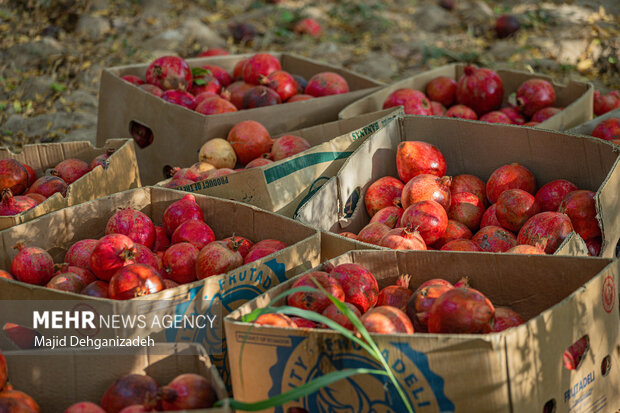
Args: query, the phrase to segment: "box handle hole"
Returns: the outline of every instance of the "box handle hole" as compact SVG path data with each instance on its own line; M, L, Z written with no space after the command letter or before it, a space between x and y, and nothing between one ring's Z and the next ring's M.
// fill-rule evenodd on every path
M129 124L129 131L132 137L136 143L140 148L145 148L153 143L154 137L152 130L147 126L140 123L132 120Z
M611 360L610 355L606 355L608 356L604 357L601 363L601 372L602 376L607 376L609 373L611 369Z
M552 400L547 401L543 407L543 413L555 413L556 411L556 403L555 399L550 399Z
M565 367L570 370L576 370L584 359L587 352L589 348L589 335L584 335L578 340L570 346L568 348L563 355L563 362Z

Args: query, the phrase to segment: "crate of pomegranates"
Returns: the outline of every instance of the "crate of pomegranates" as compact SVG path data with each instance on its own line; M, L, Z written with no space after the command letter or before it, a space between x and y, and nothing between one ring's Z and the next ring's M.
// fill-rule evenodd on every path
M326 232L321 247L326 259L352 249L374 246L398 249L431 249L504 253L586 255L612 257L620 235L620 218L616 211L620 208L618 154L613 144L596 138L508 125L486 124L474 121L405 115L399 122L387 127L362 144L347 160L336 176L326 183L299 209L297 218Z
M35 350L21 353L5 352L5 361L0 352L0 388L5 388L0 394L0 406L6 406L10 400L19 405L39 408L8 411L84 413L169 411L187 410L198 413L223 413L230 412L226 389L217 371L202 348L196 344L187 343L182 345L169 345L156 351L148 351L142 347L129 354L102 354L94 348L76 349ZM6 383L7 373L10 381Z
M617 285L620 268L617 261L577 257L552 257L482 254L449 252L444 255L423 251L351 251L280 285L241 307L225 318L225 325L231 362L235 399L242 401L255 401L286 392L330 373L360 368L373 370L324 385L273 411L283 413L293 406L309 412L330 411L345 407L347 411L520 412L551 411L570 412L576 403L611 410L620 405L620 359L615 347L620 343ZM396 379L385 375L389 369Z
M589 83L572 81L566 85L559 84L546 75L510 70L494 70L461 64L451 64L418 74L390 85L351 104L341 111L339 117L346 118L395 106L403 106L407 115L430 115L536 127L555 130L565 130L591 119L593 111L593 86Z
M217 138L206 141L201 147L193 165L184 168L170 167L171 179L159 183L164 186L248 203L279 214L292 217L300 204L338 171L346 159L359 145L402 113L402 109L393 108L348 119L335 121L285 133L272 138L268 130L260 122L248 120L240 122L231 128L226 139ZM248 140L255 140L255 145L247 145ZM245 166L234 170L237 165Z
M141 186L134 146L130 140L122 139L108 140L101 148L96 148L87 142L72 142L25 145L21 153L14 153L6 148L0 148L0 229L8 228L33 219L44 214L110 194Z
M110 68L103 71L100 86L97 139L99 143L108 136L134 138L138 147L138 160L143 181L152 184L162 179L161 170L164 164L189 165L194 161L195 154L206 139L225 136L231 127L243 120L262 121L273 134L336 120L338 112L348 104L375 90L381 83L350 71L286 53L259 53L253 54L199 58L186 60L173 56L165 56L147 64Z

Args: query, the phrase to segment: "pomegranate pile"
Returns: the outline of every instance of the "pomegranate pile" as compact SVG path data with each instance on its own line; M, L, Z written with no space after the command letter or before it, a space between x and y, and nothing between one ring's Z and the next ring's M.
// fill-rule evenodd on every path
M177 104L205 115L213 115L260 107L305 100L349 92L348 82L336 72L319 72L307 80L301 76L291 74L283 70L280 61L275 57L267 53L258 53L248 58L240 60L235 66L231 74L219 66L210 64L192 69L184 59L174 56L166 56L158 58L150 64L143 79L135 75L121 76L124 80L170 103Z
M528 254L553 254L573 229L586 242L590 255L596 256L600 254L602 238L596 215L595 193L589 190L580 189L573 183L563 179L553 180L538 188L534 173L519 163L505 164L494 170L486 182L477 176L465 174L452 177L446 176L447 166L443 154L434 145L419 141L406 141L399 144L396 157L398 178L387 176L378 179L368 187L364 199L370 222L356 234L342 231L342 236L388 248L408 250L439 250L501 252Z
M90 164L80 159L70 158L63 160L41 177L38 177L36 171L29 165L10 158L0 159L0 190L1 194L0 209L0 216L10 216L22 213L38 205L56 193L66 196L67 187L98 166L107 167L107 160L112 153L111 151L94 158Z
M7 412L40 413L41 411L39 406L33 398L27 394L21 391L15 390L12 385L8 381L8 371L6 359L0 350L0 412Z
M165 186L170 188L231 174L240 171L269 164L289 157L309 149L311 145L305 138L296 135L288 134L275 139L272 139L267 129L257 121L247 120L238 123L231 128L226 139L218 138L212 139L203 144L199 152L199 161L188 168L173 168L170 174L173 178ZM234 170L239 165L244 166Z
M432 79L425 87L425 93L409 88L401 88L391 93L383 103L383 109L398 106L404 106L405 114L442 116L489 122L529 126L535 126L560 112L562 108L556 107L556 94L552 84L540 78L532 78L522 83L516 91L516 105L504 103L504 88L503 81L496 72L490 69L469 65L464 68L464 74L456 81L450 77L442 76Z
M156 226L146 214L130 208L121 209L110 217L105 228L105 235L99 239L84 239L72 244L67 251L62 264L54 265L52 256L42 248L20 244L15 246L19 251L12 261L9 272L0 270L0 278L6 278L53 289L96 297L125 300L154 293L183 284L225 273L243 265L253 262L287 247L284 242L273 239L266 239L255 243L248 239L234 234L221 240L216 240L214 232L204 220L203 212L192 194L188 194L168 207L163 213L163 226Z
M431 279L421 284L415 290L410 288L410 277L402 274L397 280L395 285L389 285L380 290L376 278L368 269L358 264L346 263L334 267L327 265L324 271L314 271L304 274L293 283L292 288L304 286L316 289L316 292L295 292L287 296L287 305L318 313L350 330L355 330L353 323L330 300L317 286L315 282L321 285L325 291L346 305L360 320L365 328L371 333L386 334L404 333L481 334L497 332L525 323L525 319L507 307L495 307L485 295L470 286L465 278L454 284L439 278ZM328 328L326 326L301 317L292 317L282 314L269 313L259 316L254 323L261 325L298 328Z

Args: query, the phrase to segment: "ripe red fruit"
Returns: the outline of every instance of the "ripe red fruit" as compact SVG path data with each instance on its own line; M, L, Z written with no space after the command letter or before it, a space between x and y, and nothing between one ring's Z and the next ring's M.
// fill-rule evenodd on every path
M450 107L454 104L456 97L456 92L457 84L455 80L449 77L441 76L431 80L426 87L426 94L430 100L439 102L446 107Z
M189 168L181 168L175 172L173 176L173 180L189 180L193 182L196 182L200 180L200 175L193 170Z
M191 70L187 62L179 57L173 56L164 56L153 61L146 70L146 81L164 90L183 90L187 91L191 89L193 83Z
M460 333L469 334L484 333L488 331L489 323L494 315L495 310L492 304L483 294L476 290L471 288L454 288L445 292L436 299L429 312L428 325L428 331L431 333Z
M397 227L387 232L380 240L378 244L380 246L397 250L426 250L427 246L419 232L412 227Z
M68 272L67 272L56 275L50 279L46 285L46 287L51 289L75 293L78 293L82 291L86 285L80 276L76 274Z
M404 106L404 110L405 114L418 115L433 115L432 107L429 99L421 92L413 89L403 88L396 90L389 95L384 102L382 108L385 109L398 106Z
M448 242L443 245L439 250L446 251L465 251L480 252L483 250L475 242L470 239L456 239Z
M486 193L486 185L484 181L477 177L473 175L462 174L452 177L450 188L450 192L452 196L455 194L464 192L474 194L486 205L487 200Z
M55 273L54 275L65 273L71 273L75 274L83 281L85 286L97 280L95 276L90 270L79 267L73 266L68 265L67 263L62 263L60 267Z
M194 219L204 222L204 216L200 207L196 202L195 197L191 194L187 194L181 199L173 203L166 208L163 215L163 228L170 237L174 231L181 224L186 221Z
M471 239L472 235L473 235L469 228L464 224L458 221L449 218L447 228L442 235L433 245L433 247L439 249L449 242L454 240L461 239Z
M620 139L620 119L616 118L611 118L602 121L596 126L591 135L594 137L609 141L617 140Z
M596 237L601 236L601 232L598 224L595 199L595 193L587 190L578 190L568 193L558 207L558 213L565 213L570 219L574 229L584 240Z
M280 97L281 101L285 101L296 94L297 94L298 85L292 75L285 71L280 70L270 73L268 76L261 79L260 83L274 90Z
M464 67L464 73L459 80L457 84L456 97L458 103L469 107L475 111L478 116L500 108L503 99L504 91L503 82L496 72L492 70L484 68L477 68L471 65Z
M510 232L503 228L495 226L487 226L482 228L472 237L472 241L476 243L483 251L490 252L504 252L517 245L517 238Z
M238 251L234 251L226 247L225 243L216 241L209 244L200 251L196 260L196 275L198 279L203 279L214 275L223 274L236 268L244 264L244 260Z
M448 117L464 119L473 120L478 120L478 116L474 110L465 105L458 104L451 107L446 111L445 116Z
M126 300L150 294L156 293L164 289L163 280L157 271L152 266L141 264L130 264L122 268L113 275L109 283L109 298L117 300Z
M405 141L398 144L396 160L398 174L401 181L406 184L409 180L418 175L423 174L429 174L441 177L445 175L447 168L446 162L442 153L434 146L425 142L413 141Z
M57 176L61 177L68 185L74 182L90 171L89 165L84 161L77 159L70 158L63 161L58 164L54 167L54 171L56 171Z
M318 282L326 291L340 301L345 301L345 294L341 285L336 279L329 276L326 272L318 271L313 271L299 277L293 284L291 288L301 287L302 286L311 287L317 290L316 292L294 292L287 297L287 301L288 305L302 309L321 313L332 303L324 293L319 290L314 281Z
M382 334L394 334L399 333L410 334L414 334L414 328L406 314L401 310L397 308L389 306L379 306L371 309L361 317L362 323L368 332Z
M190 91L191 95L195 96L200 94L209 92L218 95L222 90L222 86L218 79L214 76L207 73L194 78L192 87ZM167 93L168 91L164 92Z
M605 95L603 95L598 91L594 91L593 106L594 115L598 116L602 115L610 111L615 109L620 108L620 93L616 90Z
M357 235L351 232L343 231L345 232L341 232L337 234L339 235L350 239L354 239L357 240Z
M259 84L261 77L267 77L270 73L281 70L281 64L277 58L267 53L259 53L250 57L243 66L242 72L244 81L251 84Z
M233 235L233 236L223 239L223 241L227 243L228 248L234 251L238 251L244 259L254 245L254 243L248 239L240 236Z
M90 269L90 257L97 244L99 241L95 239L84 239L72 244L65 255L64 261L70 265L79 267L87 269Z
M585 240L586 245L591 256L600 256L602 245L602 238L600 237L597 237Z
M535 78L533 79L529 79L522 83L517 90L516 94L519 110L526 116L530 117L535 114L539 110L550 106L554 106L556 102L556 95L553 87L548 81L541 79Z
M345 294L345 301L354 305L363 313L376 304L378 297L379 290L377 282L373 274L364 267L358 264L349 263L339 265L332 269L329 275L338 281L342 287Z
M505 307L496 307L495 310L494 316L491 320L490 325L490 332L500 332L512 327L515 327L522 324L526 321L522 316L510 309Z
M211 48L202 52L197 56L200 57L207 57L214 56L229 55L229 53L227 50L220 48Z
M33 193L24 195L26 197L31 199L35 201L35 205L38 205L45 201L47 198L44 196L40 194L36 193Z
M430 200L424 200L416 203L410 206L405 210L401 219L402 225L413 228L417 228L426 245L431 245L435 242L442 236L446 229L448 224L448 217L444 208L437 202Z
M165 277L170 279L180 284L188 283L196 281L196 260L200 251L195 246L188 242L182 242L170 246L165 252L162 260L165 273Z
M296 102L303 101L311 99L314 99L314 97L306 94L298 94L293 96L286 101L287 103L291 103Z
M416 291L421 290L421 289L430 285L444 285L454 287L451 283L443 279L439 278L435 278L426 281L419 285Z
M454 288L451 284L446 282L448 284L430 284L421 286L415 291L407 302L405 311L412 323L416 332L428 332L428 323L429 311L437 298L447 291Z
M435 116L444 116L446 112L446 108L440 103L435 101L431 101L431 105L432 113Z
M244 95L242 99L242 105L243 109L249 109L261 107L274 105L282 103L281 99L277 92L270 88L265 86L259 85L260 86L255 86L248 90Z
M193 94L180 90L167 90L162 94L161 98L167 102L185 107L191 110L196 109L196 102Z
M377 222L384 224L391 228L395 228L400 227L400 219L404 210L401 208L394 206L389 206L380 210L371 218L370 223Z
M27 169L19 162L13 159L0 159L0 190L10 189L13 194L18 195L22 194L32 182L29 182Z
M541 187L537 192L535 196L536 200L539 204L542 212L549 211L557 211L558 208L561 202L568 193L578 190L578 187L570 181L559 179L550 182Z
M61 178L56 176L43 176L35 181L30 187L26 193L39 193L47 198L51 197L54 193L60 193L64 197L66 194L67 189L67 185L65 181Z
M141 244L135 244L136 252L134 258L135 264L142 264L151 266L153 268L161 275L163 274L163 267L161 259L153 252L149 249Z
M496 204L496 216L502 227L514 232L518 232L523 225L533 216L540 212L540 207L534 196L529 193L519 189L510 189L501 193Z
M89 166L91 170L95 169L97 166L101 166L104 170L108 167L109 161L109 157L114 153L115 149L111 148L110 148L106 150L106 153L101 154L95 157L91 162Z
M121 76L121 78L129 83L139 86L145 83L144 80L137 76L133 75L123 75L125 76Z
M487 226L497 226L502 227L498 219L497 220L496 212L497 204L493 204L487 208L481 219L480 224L480 228L483 228Z
M213 388L205 378L197 374L186 373L175 377L168 385L161 388L158 394L162 404L162 409L166 411L179 410L188 410L204 408L211 408L217 400L217 396Z
M139 88L145 91L158 97L160 97L163 95L164 91L160 88L154 85L150 84L144 84L139 86Z
M476 195L464 192L451 195L450 206L448 210L448 217L452 220L457 221L467 226L471 232L475 231L479 228L481 219L485 211L484 205L480 199Z
M567 236L571 233L573 229L570 218L566 214L548 211L535 215L526 222L520 230L517 238L518 244L525 244L535 246L539 246L548 254L553 254L564 241Z
M390 206L400 206L401 195L404 185L401 181L390 176L386 176L377 180L370 185L367 190L364 198L366 209L370 217L373 217L378 211Z
M499 38L505 38L509 36L519 30L520 26L519 20L513 15L504 14L499 17L496 21L495 25L495 29L496 33Z
M9 272L4 270L0 270L0 278L6 279L10 279L14 280L15 278Z
M491 123L512 124L511 120L507 115L500 111L491 111L481 116L478 120Z
M14 390L11 385L11 389L4 388L6 389L0 393L0 411L12 413L40 413L41 411L39 406L32 397L20 391Z
M30 284L39 285L44 285L53 277L54 271L54 264L51 255L46 251L37 247L27 247L19 242L15 247L18 251L17 255L11 261L10 273L19 281L25 282Z
M296 327L301 328L316 328L318 324L313 321L300 317L290 317L290 318L294 323Z
M410 298L413 294L413 291L409 289L409 285L411 276L404 274L397 278L395 285L389 285L380 290L376 306L391 306L400 309L404 311Z
M146 375L130 374L121 377L114 382L106 391L103 396L100 404L107 413L119 413L125 407L137 404L143 404L150 400L155 400L158 390L158 386L155 380Z
M317 39L321 37L322 33L322 29L320 23L316 20L312 18L307 18L299 20L294 26L293 30L295 33L303 35L308 35L312 37Z
M248 60L247 58L238 61L235 65L233 69L232 76L234 81L242 80L243 78L243 69Z
M447 176L439 177L429 174L421 174L414 177L407 182L403 188L401 198L401 202L404 209L418 202L426 200L432 200L440 204L446 211L450 205L451 196L450 192L451 178Z
M238 109L230 102L224 99L217 97L211 97L203 100L196 108L196 112L206 115L213 115L234 112Z
M265 153L270 152L273 142L268 131L263 125L255 121L249 120L237 123L229 132L227 138L228 142L232 145L240 163L245 164Z
M509 189L521 189L533 195L535 194L536 188L536 181L534 175L525 167L517 163L502 166L494 171L487 182L486 189L487 197L491 203L496 203L502 192Z
M208 99L214 98L218 98L221 97L212 92L204 92L196 94L194 99L196 104L196 109L203 102Z
M542 249L535 246L529 245L518 245L514 247L505 252L509 253L520 254L541 255L545 255L546 254Z
M109 298L109 283L104 281L98 280L87 285L81 292L81 294L90 296L94 297L105 298Z
M278 161L309 149L312 145L305 139L295 135L283 135L273 141L273 145L271 151L271 156L274 161Z
M352 322L345 314L340 311L336 305L332 303L323 310L321 314L326 317L349 330L354 330L355 328ZM346 305L359 319L362 315L356 306L350 303L346 302L342 304Z
M101 407L91 402L80 402L72 405L65 410L64 413L107 413Z
M287 327L296 328L296 324L287 316L283 314L271 313L261 315L256 319L254 323L258 325L264 325L280 327Z
M349 87L346 80L343 77L336 73L330 72L323 72L314 75L309 79L304 92L314 97L319 97L340 94L349 92Z
M189 242L199 249L199 250L211 242L215 241L215 235L211 228L204 222L196 220L188 220L179 225L173 233L171 239L172 244L183 242Z
M126 208L120 210L113 214L108 221L106 226L105 233L110 234L116 233L128 236L132 241L143 245L150 249L153 247L155 240L155 227L151 219L145 213L130 208Z
M37 177L37 175L33 168L27 164L25 163L21 163L21 164L26 170L28 174L28 183L30 183L30 184L36 181Z
M545 121L560 112L561 112L561 108L551 107L547 107L537 111L532 117L530 121L536 122L540 123Z
M528 122L524 124L522 125L524 126L535 127L540 123L536 122Z
M517 125L521 125L525 124L526 120L519 112L516 107L505 107L500 109L500 113L501 112L508 116L512 123Z
M162 227L158 226L154 226L155 232L155 240L152 249L154 252L161 251L165 251L168 247L170 245L170 241L165 231Z
M212 76L216 78L222 87L225 87L232 83L232 78L230 74L226 70L219 66L215 65L208 64L201 67L211 72Z
M260 241L253 245L247 254L244 258L244 265L255 261L272 254L278 251L287 247L288 245L280 241L271 239L269 239Z
M120 234L110 234L101 238L93 250L90 259L90 269L98 278L105 281L109 281L116 272L123 267L134 263L134 257L136 252L134 242L127 236Z
M378 245L384 236L389 233L391 228L387 225L377 222L373 222L368 224L363 228L359 232L357 236L357 240L361 242L366 242L371 244Z
M6 189L2 191L2 199L0 202L0 216L7 216L16 215L35 207L38 203L33 199L26 196L13 196L10 189Z
M228 100L238 109L243 109L243 98L246 93L255 86L243 81L237 81L232 83L223 91L221 95L224 99Z

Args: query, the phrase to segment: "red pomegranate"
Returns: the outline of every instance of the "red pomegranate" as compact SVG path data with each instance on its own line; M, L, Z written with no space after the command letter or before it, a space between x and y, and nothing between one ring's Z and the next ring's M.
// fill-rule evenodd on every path
M377 180L370 185L366 191L364 199L367 211L370 217L372 217L380 210L389 206L400 206L401 196L404 185L401 181L390 176L386 176Z
M383 104L383 109L399 106L404 106L405 114L416 115L431 115L433 114L431 102L422 92L412 89L406 88L398 89L391 93L386 99Z
M526 123L526 119L520 113L517 108L510 106L512 107L505 107L500 109L500 113L501 112L508 116L512 123L516 125L522 125Z
M349 87L347 82L343 77L336 73L330 72L323 72L314 75L309 79L304 92L309 95L315 97L319 97L347 93L349 92Z
M240 162L244 165L265 153L270 152L273 142L267 129L262 125L259 122L248 120L236 124L228 133L227 140L232 146Z
M279 240L271 239L266 239L258 242L254 244L254 246L250 249L267 248L272 248L276 250L280 250L285 248L289 246L285 243Z
M33 398L25 393L15 390L11 387L10 389L6 389L0 393L0 412L17 413L40 413L41 411L39 406ZM8 388L11 385L7 385Z
M37 247L27 247L22 243L18 243L15 247L18 251L17 255L11 260L10 273L19 281L31 284L40 285L44 285L53 277L54 271L54 264L51 255L46 251Z
M130 374L121 377L114 382L106 391L103 396L100 404L107 413L119 413L125 407L137 404L143 404L156 398L158 390L158 386L155 380L147 375Z
M482 252L482 249L475 242L470 239L455 239L457 240L452 240L443 245L439 250L446 251L465 251L478 252Z
M203 377L197 374L187 373L176 377L166 386L160 388L158 394L164 411L188 410L206 408L211 408L217 400L217 396L211 384Z
M251 263L268 256L280 250L273 247L258 247L254 246L243 259L243 264L247 264Z
M19 214L28 210L35 207L38 203L33 199L26 196L13 196L10 189L4 189L2 192L2 199L0 202L0 216L10 216Z
M204 51L199 54L198 53L198 57L207 57L214 56L229 55L229 53L227 50L220 48L212 48Z
M18 195L22 194L32 182L29 182L27 169L19 162L13 159L0 159L0 190L10 189L13 194Z
M287 316L283 314L270 313L260 315L255 321L255 324L260 325L265 325L279 327L287 327L296 328L295 323Z
M200 174L196 172L196 171L189 168L181 168L175 172L173 176L173 180L177 180L186 179L195 182L200 180Z
M439 278L435 278L426 281L419 285L416 291L420 290L430 285L443 285L447 286L454 287L452 283L449 282L444 279Z
M211 228L204 222L197 220L188 220L179 225L173 233L171 239L172 244L183 242L190 242L199 250L211 242L215 241L215 235Z
M51 278L46 285L46 287L51 289L75 293L78 293L82 291L86 285L80 276L76 274L68 272L64 272L66 273L61 273Z
M535 246L529 245L518 245L506 251L507 253L520 254L541 255L545 255L545 251L540 248Z
M214 98L218 98L221 97L216 94L217 93L209 92L203 92L195 95L195 98L196 108L204 101L208 99Z
M525 323L525 320L522 316L510 309L505 307L496 307L495 310L494 316L491 320L490 328L490 332L500 332L512 327L516 327L517 326Z
M26 170L28 174L28 182L31 183L35 182L37 178L38 178L35 170L29 165L25 163L21 163L21 164Z
M601 232L598 224L595 197L595 193L587 190L577 190L567 194L558 207L558 212L566 214L570 218L573 228L584 240L596 237L601 236Z
M271 157L274 161L278 161L309 149L312 145L305 139L295 135L283 135L273 141L273 145L271 151Z
M165 273L165 277L170 279L180 284L196 281L196 262L199 252L199 250L192 244L188 242L180 242L169 247L165 252L162 260Z
M446 110L446 108L440 103L435 101L431 101L431 105L432 113L435 116L445 116Z
M597 237L585 240L586 245L591 256L600 256L602 245L602 238L600 237Z
M237 235L231 236L222 240L227 243L228 248L239 252L244 259L255 244L248 239Z
M239 110L243 108L243 97L248 91L254 87L254 85L247 83L243 81L237 81L230 84L222 93L222 97L227 100L228 100Z
M461 239L471 239L473 234L466 225L460 222L455 220L449 219L446 229L442 235L433 245L433 247L439 249L449 242L454 240Z
M81 292L81 294L90 296L94 297L105 298L109 298L109 283L103 281L97 280L87 285Z
M243 109L249 109L280 104L282 101L280 97L277 92L267 86L255 86L248 90L244 95L242 101L242 105Z
M65 255L64 261L70 265L87 269L90 269L90 257L97 244L99 241L95 239L84 239L72 244Z
M473 194L477 196L483 203L486 207L487 202L486 189L486 185L484 181L477 177L473 175L462 174L454 176L451 181L450 190L451 195L464 192Z
M64 180L68 185L74 182L90 171L89 165L85 161L78 159L70 158L61 162L54 167L55 174Z
M594 90L593 105L594 114L598 116L602 115L610 111L620 107L620 94L617 89L603 96L599 91Z
M611 118L602 121L595 127L591 135L597 138L609 141L612 141L620 139L620 119L616 118ZM620 101L620 98L617 100Z
M196 96L200 94L209 92L217 95L221 92L222 86L218 79L214 76L207 73L193 78L193 84L190 91L194 102L194 107L196 104L194 96ZM163 93L165 95L170 91L167 91Z
M179 57L173 56L163 56L153 61L146 70L146 82L157 86L163 90L183 90L187 91L191 89L192 85L192 75L191 70L187 62Z
M541 123L554 116L562 110L560 108L552 107L547 107L537 111L532 117L530 121Z
M517 90L516 96L519 109L525 116L530 117L541 109L554 105L556 101L556 96L554 88L548 81L534 77L533 79L529 79L522 83Z
M90 270L79 267L73 266L68 265L67 263L62 263L64 264L59 264L55 265L56 271L54 275L65 273L72 273L78 275L83 281L85 286L97 280L95 276Z
M72 405L65 410L64 413L106 413L106 411L99 406L91 402L84 401L86 402L79 402Z
M408 301L405 310L414 327L415 331L420 332L428 332L428 323L429 311L437 298L447 291L455 287L448 283L446 284L429 284L424 286L420 286L412 295Z
M298 21L293 27L293 31L298 34L310 36L317 39L321 37L322 31L320 23L316 20L312 18L306 18Z
M120 234L110 234L101 238L93 250L90 259L90 270L100 279L108 282L117 271L127 265L133 264L136 251L133 241L127 236Z
M338 280L329 276L326 272L318 271L312 271L301 276L294 282L291 288L302 287L310 287L316 289L316 292L294 292L287 297L287 301L288 305L302 309L319 313L322 313L331 303L330 299L322 292L319 290L315 281L322 286L325 291L340 301L345 301L345 293L342 286Z
M450 206L448 210L448 217L465 225L473 232L479 228L481 219L485 211L483 202L474 194L466 192L461 192L451 196Z
M517 163L502 166L494 171L487 182L486 189L487 197L491 203L495 203L503 191L510 189L521 189L533 195L535 194L536 188L536 181L534 175L525 167Z
M125 76L121 76L121 78L129 83L133 84L138 86L144 84L144 80L137 76L133 75L123 75Z
M197 105L195 100L194 95L188 92L180 90L166 90L160 97L165 101L174 104L182 106L191 110L195 109Z
M536 122L527 122L522 125L524 126L535 127L540 123Z
M496 21L495 25L495 29L496 33L499 38L505 38L509 36L519 30L520 26L519 20L515 16L507 14L503 14Z
M414 334L414 328L411 322L405 313L400 309L390 306L379 306L371 309L363 315L361 319L362 323L368 332L382 334L394 334L398 333L409 334Z
M201 208L196 202L195 197L191 194L187 194L181 199L168 206L164 212L163 217L163 228L170 237L174 231L181 224L186 221L194 219L204 222L204 216Z
M126 235L133 241L143 245L150 249L153 247L155 240L155 228L153 222L147 215L140 211L129 208L125 208L114 213L107 223L105 231L106 234L112 234L114 233Z
M110 156L114 153L115 149L111 148L108 148L105 153L99 155L94 158L89 166L91 170L95 169L97 166L101 166L104 170L107 168L109 164L109 160Z
M352 322L345 314L340 311L336 305L332 303L323 310L321 314L326 317L349 330L354 330L355 328ZM357 307L350 303L346 302L343 304L356 315L359 319L362 315Z
M504 90L502 79L492 70L484 68L477 68L471 65L464 67L464 73L459 80L457 84L456 97L458 103L469 107L475 111L479 117L489 112L500 108L503 100Z
M178 287L180 284L172 280L168 279L163 279L164 289L170 289Z
M345 294L345 301L354 305L363 313L376 304L378 297L379 290L377 282L373 274L364 267L358 264L349 263L335 266L329 275L337 280L342 287Z
M487 226L482 228L470 239L477 244L483 251L490 252L504 252L517 245L517 239L511 232L503 228L495 226Z
M25 194L24 196L29 198L35 201L35 204L38 205L45 201L47 198L44 196L40 194L36 193L33 193L29 194Z
M446 176L440 177L430 174L421 174L414 177L407 182L403 188L401 196L401 202L404 209L420 201L431 200L437 202L446 210L450 207L451 194L450 193L451 177Z
M482 228L488 226L496 226L501 227L501 225L498 220L496 214L497 203L496 205L495 203L490 206L489 206L483 215L480 224L480 228Z
M215 77L221 85L223 87L225 87L232 83L232 78L230 74L226 70L219 66L210 64L208 64L201 67L211 73L211 75Z
M170 241L166 232L162 227L158 226L154 226L155 230L155 240L152 249L154 252L161 251L165 251L170 244Z
M386 233L381 239L377 245L397 250L426 250L427 246L419 232L410 226L406 228L400 227L395 228Z
M376 245L379 245L379 243L385 235L389 233L391 228L387 225L377 222L370 223L360 230L357 236L357 241L364 242Z
M160 88L154 85L150 84L144 84L139 86L139 88L145 91L158 97L160 97L163 95L164 91Z
M409 180L418 175L423 174L429 174L441 177L445 175L447 168L445 159L443 155L437 148L430 144L424 142L414 141L405 141L398 144L396 161L398 174L401 181L406 184Z
M198 279L203 279L214 275L223 274L236 268L244 264L244 260L239 252L227 248L226 243L217 241L209 244L200 251L196 260L196 275Z
M537 192L535 196L536 200L539 204L542 212L549 211L557 211L558 208L561 202L568 193L578 190L578 187L570 181L559 179L550 182L541 187Z
M449 77L441 76L431 80L426 87L426 94L431 101L436 101L445 106L445 107L449 107L453 105L455 101L457 84L455 80Z
M512 124L511 120L507 115L500 111L491 111L481 116L478 120L491 123Z
M265 77L273 72L281 70L281 64L277 58L267 53L259 53L250 57L243 66L242 72L244 81L251 84L259 84L261 77Z
M196 108L195 107L196 112L206 115L212 115L233 112L237 111L237 108L230 102L224 99L217 97L205 98Z
M66 196L67 186L66 182L62 178L55 176L43 176L35 181L30 187L26 193L39 193L47 198L51 197L54 193L60 193L63 197Z
M122 268L113 275L109 283L109 298L117 300L127 300L133 298L156 293L164 289L163 281L161 277L154 268L148 265L140 264L130 264Z
M435 301L429 311L428 324L428 331L431 333L443 333L470 334L483 333L487 331L489 323L494 315L495 310L492 304L483 294L476 290L471 288L453 288L440 295Z
M6 360L3 354L0 351L0 391L4 389L7 382L8 376L8 372L7 367Z
M285 71L278 70L261 79L260 83L274 90L280 97L281 101L285 101L296 94L297 94L298 85L292 75Z
M389 206L380 210L371 218L370 223L379 222L386 225L391 228L400 227L400 219L404 210L396 206Z
M410 298L413 294L413 291L409 289L409 284L412 277L403 273L396 281L395 285L389 285L380 290L376 306L391 306L403 310L405 309Z
M134 259L135 264L142 264L151 266L153 268L161 275L163 274L163 265L161 260L156 254L146 247L141 244L135 244L136 252Z
M417 228L426 245L431 245L435 242L442 236L446 229L448 224L448 217L444 208L437 202L430 200L424 200L416 203L408 207L404 212L401 218L402 225L413 228Z
M357 240L357 235L351 232L343 231L345 232L341 232L337 234L339 235L350 239L354 239Z
M290 317L291 319L298 328L316 328L318 324L313 321L300 317Z
M469 107L465 105L459 105L455 105L451 107L446 111L445 116L447 117L463 119L472 120L478 120L478 116L474 110Z
M238 61L235 65L233 69L232 74L233 80L237 81L243 79L243 69L248 60L247 58Z
M496 216L502 227L514 232L518 232L522 226L526 223L528 219L540 212L540 206L533 195L520 189L509 189L502 192L497 201L496 206Z
M287 100L287 103L290 103L302 101L313 99L314 97L309 95L303 94L298 94L293 96Z
M548 211L540 213L535 215L526 222L520 230L517 238L518 244L525 244L535 246L539 246L548 254L553 254L573 230L570 218L566 214Z
M6 279L10 279L14 280L15 278L9 272L4 270L0 270L0 278Z

